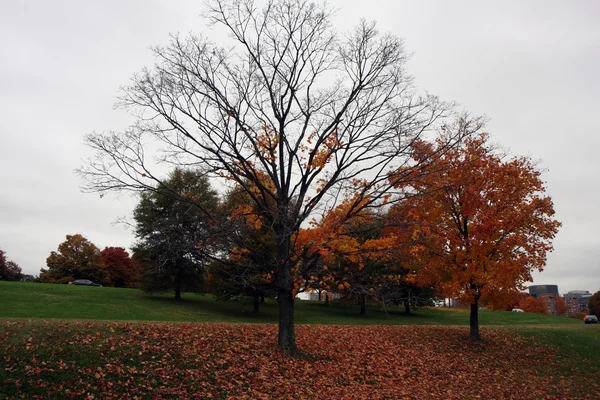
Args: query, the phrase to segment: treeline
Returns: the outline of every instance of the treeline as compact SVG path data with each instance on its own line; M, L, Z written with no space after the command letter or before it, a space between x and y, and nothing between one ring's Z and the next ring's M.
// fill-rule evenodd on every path
M41 268L40 281L44 283L68 283L74 280L87 279L102 285L127 288L139 287L142 270L142 265L130 256L128 252L122 247L106 247L102 251L85 237L80 234L66 235L66 240L58 246L58 251L52 251L46 262L47 268Z
M485 133L466 137L459 146L441 151L445 141L413 143L413 159L424 167L416 174L412 168L406 168L406 177L391 190L382 204L356 206L356 202L370 202L362 193L364 180L351 180L346 196L320 215L314 214L307 225L298 227L289 242L280 240L270 218L260 210L277 206L257 203L275 201L257 196L270 185L266 177L258 183L249 180L234 184L222 197L218 195L208 178L198 170L177 168L164 180L142 193L133 214L136 238L131 259L124 249L111 247L101 251L80 235L69 236L47 260L48 269L42 271L41 281L62 283L74 279L87 278L106 285L141 288L147 291L172 291L178 300L183 292L210 292L222 300L237 296L254 297L257 311L261 299L275 295L278 266L283 261L292 263L291 277L294 295L302 291L315 291L326 301L334 294L356 302L364 314L367 302L377 302L383 306L403 304L409 313L411 306L430 303L436 296L456 298L470 305L474 314L481 305L498 309L513 307L518 285L530 279L530 271L544 267L546 252L552 249L551 242L560 225L553 217L554 211L550 198L545 196L540 174L530 159L521 157L509 158L498 152ZM289 260L278 260L282 245L288 246ZM295 209L293 199L286 209Z

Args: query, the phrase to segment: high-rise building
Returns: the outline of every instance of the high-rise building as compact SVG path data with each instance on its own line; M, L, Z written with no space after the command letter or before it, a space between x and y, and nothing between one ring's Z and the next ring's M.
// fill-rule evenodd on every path
M585 290L576 290L568 292L563 296L568 307L568 311L567 314L570 315L578 312L587 313L588 309L588 304L590 299L592 295L589 291Z
M536 298L541 295L546 294L553 294L558 296L559 294L557 285L531 285L533 286L529 286L529 291L530 295Z

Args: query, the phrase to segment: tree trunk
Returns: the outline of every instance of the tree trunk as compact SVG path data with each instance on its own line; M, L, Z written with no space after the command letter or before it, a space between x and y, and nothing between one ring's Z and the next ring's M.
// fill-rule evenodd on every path
M366 314L366 295L364 294L363 293L360 297L360 314L361 316Z
M404 304L405 312L406 314L411 315L411 311L410 304L409 300L404 300Z
M325 292L325 306L328 306L329 304L329 292Z
M256 294L252 297L254 298L253 307L253 314L258 314L259 312L260 296L257 294Z
M175 299L177 300L181 300L182 280L182 268L178 267L175 279Z
M279 311L278 338L278 345L280 350L283 354L292 355L296 353L296 347L294 325L294 308L293 279L291 272L292 266L289 261L290 247L290 237L284 236L277 246L278 259L280 260L281 264L278 270L276 281L277 299Z
M294 303L291 291L279 290L277 298L279 310L278 344L280 351L284 354L292 355L296 352L296 348L294 326Z
M481 340L479 332L478 309L478 296L476 296L473 301L471 305L470 316L470 336L472 341L478 342Z

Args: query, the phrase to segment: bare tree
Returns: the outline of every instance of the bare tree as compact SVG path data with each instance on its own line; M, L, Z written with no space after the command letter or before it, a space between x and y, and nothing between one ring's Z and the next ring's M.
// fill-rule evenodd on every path
M450 106L430 96L418 97L411 78L404 69L407 58L402 41L393 36L380 34L373 23L362 22L346 36L338 36L331 25L331 9L305 0L271 0L261 9L251 0L213 0L208 2L207 18L212 24L226 28L233 43L230 47L222 47L201 36L173 37L169 45L155 48L156 65L135 75L130 85L123 89L120 105L138 114L138 122L123 133L90 134L86 143L97 152L80 171L86 182L84 189L97 192L152 189L157 181L156 161L200 168L210 174L234 181L247 192L272 232L277 251L271 258L279 308L279 348L286 353L295 353L293 279L295 234L307 218L334 206L340 195L356 199L348 214L384 204L395 185L410 174L410 145L429 131L450 110ZM156 148L160 144L159 159L150 157L150 149Z

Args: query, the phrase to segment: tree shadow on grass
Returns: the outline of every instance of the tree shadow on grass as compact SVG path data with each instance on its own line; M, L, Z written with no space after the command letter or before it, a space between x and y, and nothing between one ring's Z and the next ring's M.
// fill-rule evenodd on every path
M210 322L223 321L221 322L263 323L273 323L277 321L277 310L276 305L271 302L266 302L261 304L259 314L253 314L253 302L249 299L239 299L224 301L216 301L213 296L197 294L188 294L183 296L181 300L176 300L172 296L162 295L145 295L144 299L155 304L163 306L168 309L172 309L190 313L198 316L200 321L205 317L210 317Z

